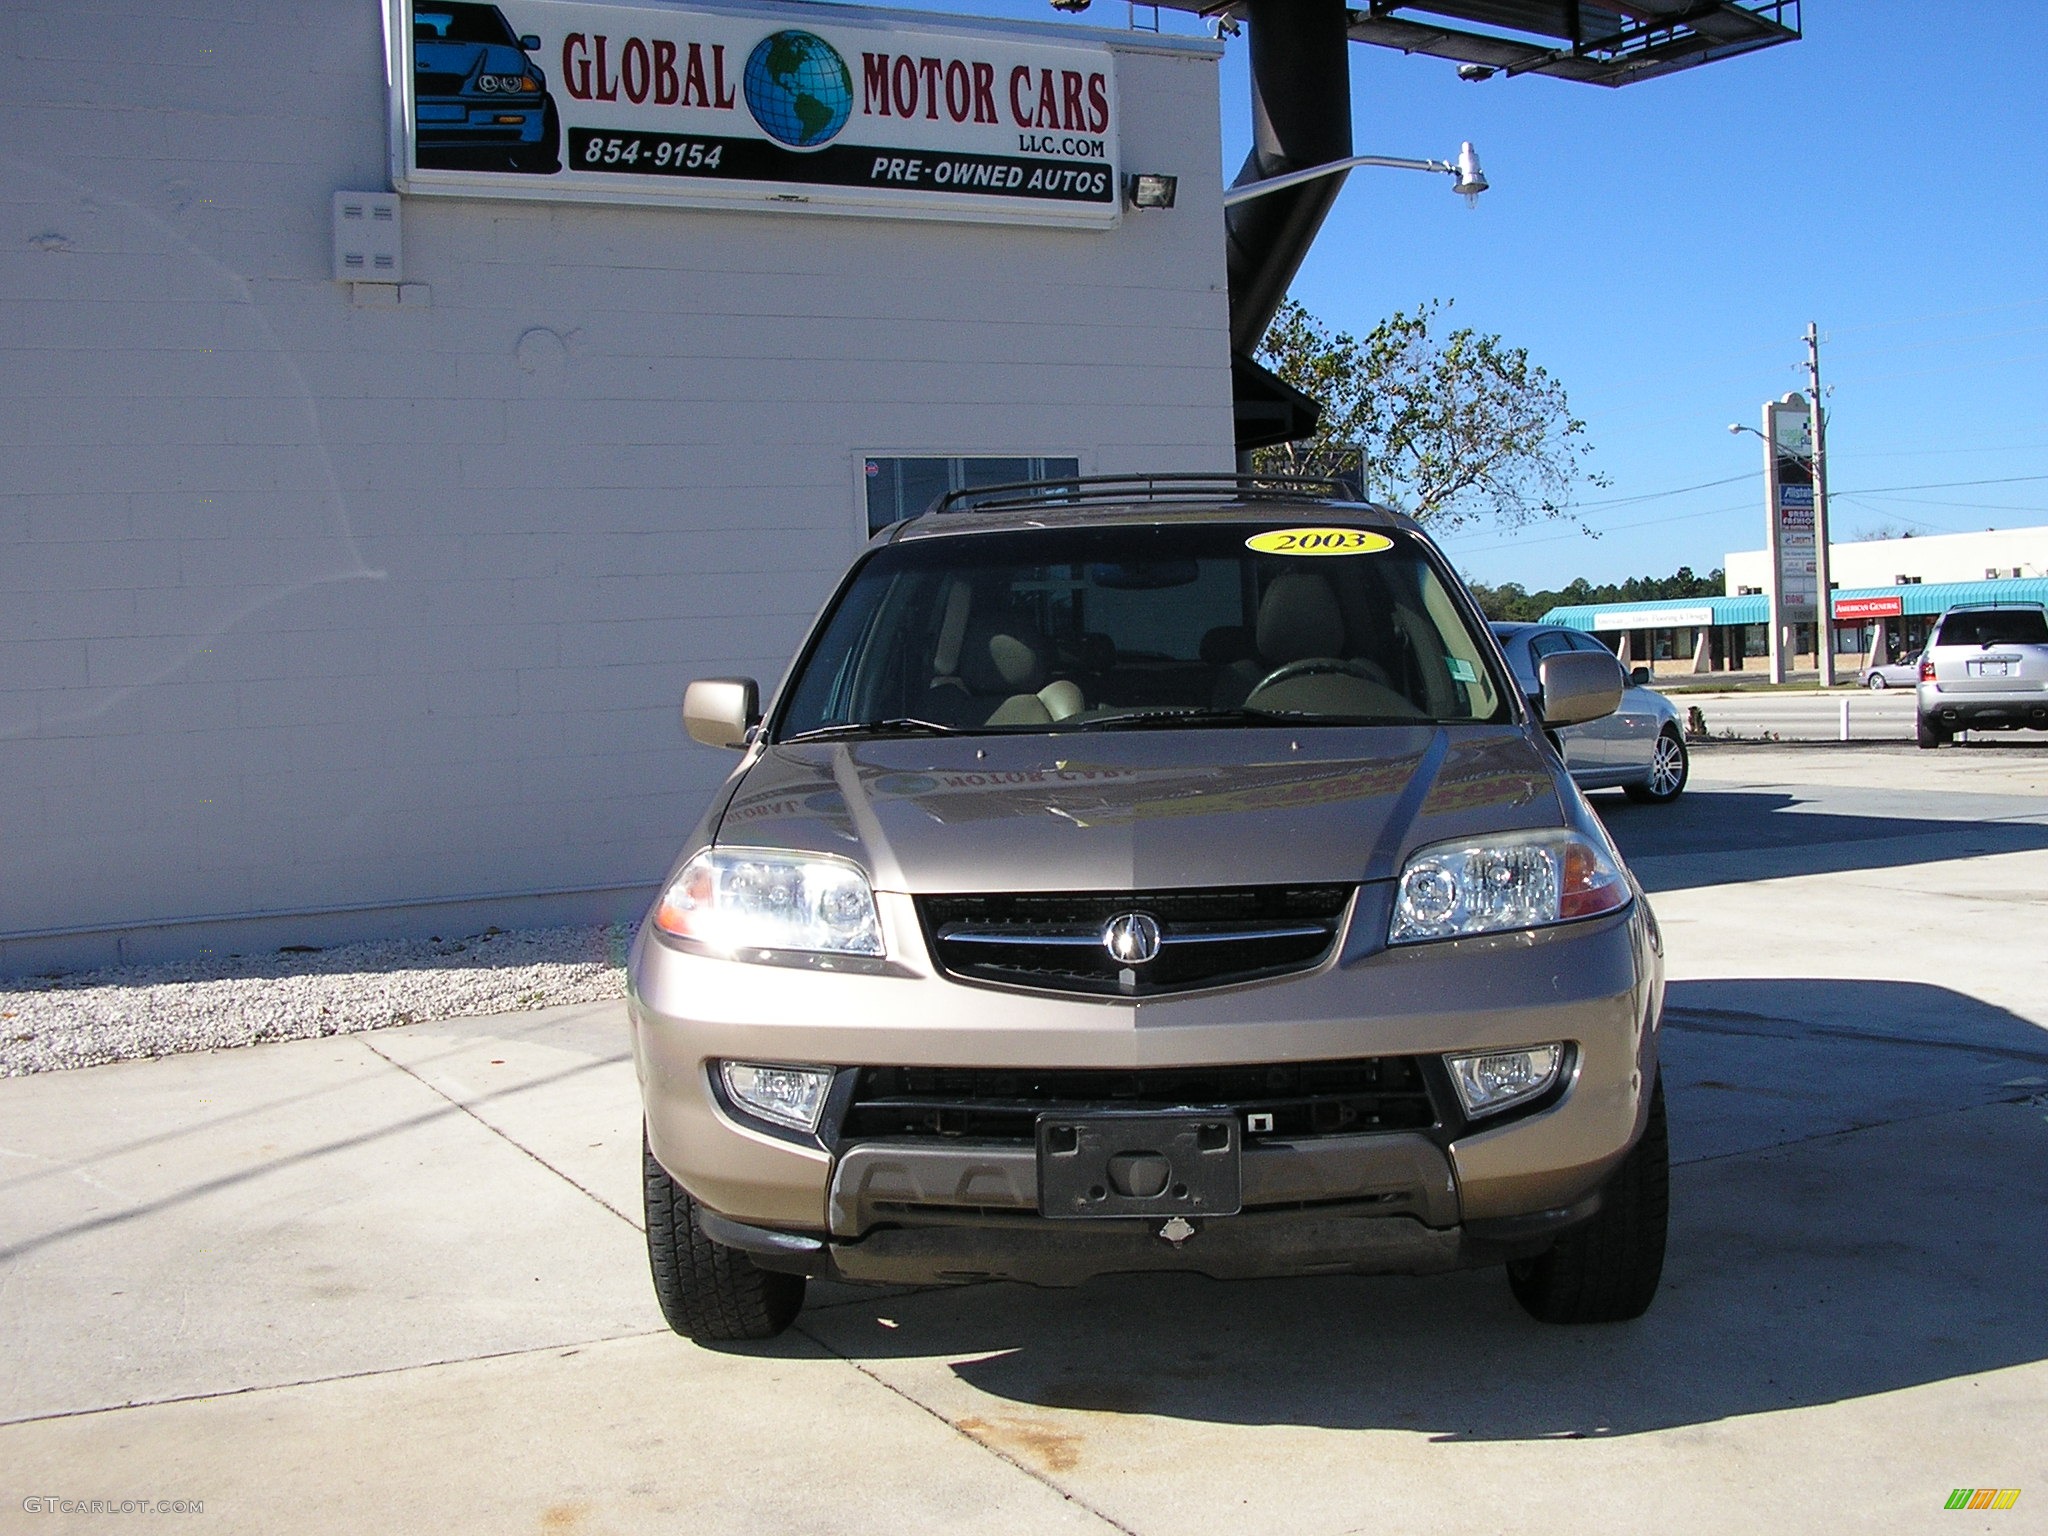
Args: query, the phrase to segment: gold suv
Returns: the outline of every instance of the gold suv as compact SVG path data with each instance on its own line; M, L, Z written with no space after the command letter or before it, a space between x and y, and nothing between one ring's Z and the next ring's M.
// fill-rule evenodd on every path
M683 703L690 735L740 754L640 929L630 960L630 1017L645 1112L647 1230L655 1289L670 1325L695 1339L765 1338L790 1324L811 1276L898 1284L1001 1278L1061 1286L1113 1271L1183 1270L1221 1277L1430 1271L1505 1262L1513 1292L1536 1318L1585 1323L1639 1316L1656 1291L1666 1234L1666 1141L1657 1070L1662 948L1647 902L1544 734L1615 710L1620 675L1608 656L1547 655L1528 697L1466 590L1420 528L1396 514L1272 480L1160 476L960 493L875 539L841 583L765 713L750 679L694 682Z

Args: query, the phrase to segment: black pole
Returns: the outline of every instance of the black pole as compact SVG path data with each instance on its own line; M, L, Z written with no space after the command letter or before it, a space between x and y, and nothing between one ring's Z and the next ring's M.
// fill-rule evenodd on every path
M1339 160L1352 154L1347 7L1343 0L1247 0L1254 145L1237 180L1238 185ZM1249 200L1225 210L1232 349L1248 357L1256 350L1346 177L1335 174Z

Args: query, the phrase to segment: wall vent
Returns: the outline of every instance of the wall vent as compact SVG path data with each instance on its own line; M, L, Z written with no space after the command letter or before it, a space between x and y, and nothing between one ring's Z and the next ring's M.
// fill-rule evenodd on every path
M333 278L337 281L398 282L403 276L400 200L397 194L385 192L336 192L333 196Z

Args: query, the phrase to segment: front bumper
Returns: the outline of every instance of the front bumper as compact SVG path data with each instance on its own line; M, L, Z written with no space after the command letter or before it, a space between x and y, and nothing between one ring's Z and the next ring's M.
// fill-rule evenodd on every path
M861 973L733 962L686 952L643 929L630 962L629 1010L650 1146L659 1161L741 1248L787 1239L785 1266L861 1279L939 1279L994 1274L1058 1284L1109 1270L1177 1268L1218 1275L1436 1269L1486 1261L1591 1213L1598 1189L1641 1132L1655 1071L1662 968L1642 901L1613 916L1531 932L1340 956L1318 970L1275 980L1133 1002L967 986L931 972L909 898L878 895L891 961ZM1538 1112L1467 1125L1450 1114L1434 1132L1311 1137L1245 1146L1243 1214L1206 1219L1182 1244L1161 1239L1158 1221L1051 1220L1038 1215L1034 1149L904 1140L809 1145L742 1122L718 1102L708 1064L721 1058L844 1066L1151 1068L1465 1052L1555 1040L1573 1043L1573 1063L1562 1093Z

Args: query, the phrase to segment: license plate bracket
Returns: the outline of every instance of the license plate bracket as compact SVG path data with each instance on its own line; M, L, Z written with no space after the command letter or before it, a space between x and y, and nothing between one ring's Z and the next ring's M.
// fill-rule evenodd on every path
M1242 1188L1242 1130L1234 1110L1042 1114L1036 1122L1039 1210L1045 1218L1091 1218L1231 1215L1240 1211Z

